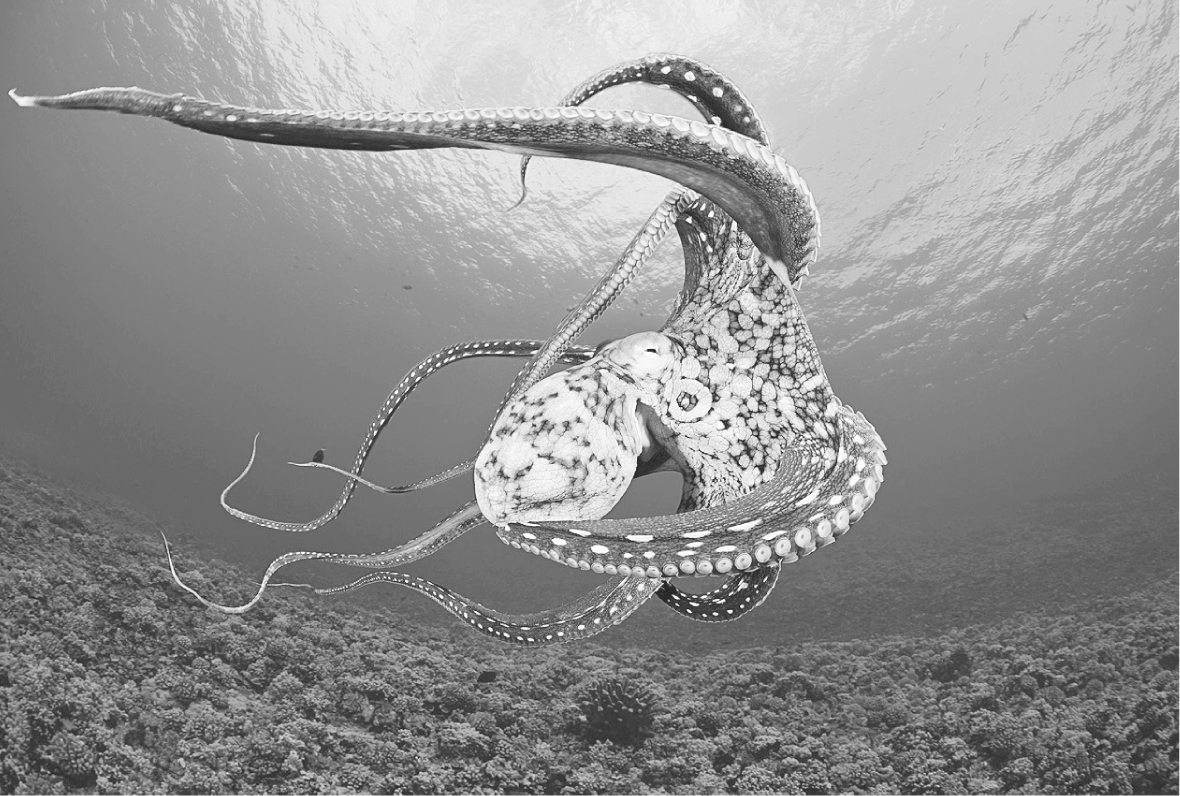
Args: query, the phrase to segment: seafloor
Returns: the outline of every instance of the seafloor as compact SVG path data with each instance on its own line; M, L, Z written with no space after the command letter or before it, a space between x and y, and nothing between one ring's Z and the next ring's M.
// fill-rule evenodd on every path
M443 630L420 627L393 611L277 590L245 616L230 617L202 608L173 585L164 563L157 523L109 499L74 492L30 467L2 458L0 469L0 793L354 793L1177 793L1177 582L1174 576L1143 583L1140 591L1078 607L1070 614L1029 615L934 635L735 650L690 657L671 651L609 648L596 643L524 652L483 639L457 621ZM177 564L193 586L248 581L254 576L214 560L196 560L188 542Z

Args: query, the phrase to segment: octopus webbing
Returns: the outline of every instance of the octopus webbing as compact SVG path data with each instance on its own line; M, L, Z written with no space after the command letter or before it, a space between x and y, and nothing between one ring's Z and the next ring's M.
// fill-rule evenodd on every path
M451 147L496 150L522 155L522 186L529 156L594 160L660 174L678 183L611 268L547 341L499 340L462 343L439 350L410 371L383 402L348 471L325 463L321 453L299 466L324 468L346 477L339 499L317 519L302 523L271 520L230 507L227 494L249 471L255 457L221 495L226 511L253 523L284 531L309 532L339 516L359 485L386 492L407 492L473 471L475 498L411 542L374 554L290 552L271 563L254 598L240 606L212 603L184 583L167 555L174 580L203 604L234 614L249 610L273 584L275 572L296 560L326 560L375 570L349 584L314 591L329 595L383 581L419 591L485 634L510 642L540 644L584 639L622 621L654 595L681 615L701 621L734 620L766 600L783 566L842 536L873 503L883 478L886 446L869 422L834 395L795 293L816 256L820 234L819 213L803 178L775 152L753 106L727 78L691 58L654 54L604 70L580 85L555 106L466 109L436 112L264 110L133 88L100 88L56 96L9 95L22 106L108 110L158 118L203 132L261 143L353 150L388 151ZM408 486L385 487L363 478L364 466L379 436L410 392L440 369L468 357L526 357L475 458ZM606 576L604 584L576 601L533 614L512 615L489 609L439 584L390 569L424 557L487 522L505 544L560 564ZM674 226L683 248L686 279L663 326L589 348L573 345L581 332L608 307ZM606 519L634 478L663 470L680 472L684 486L677 513L668 516ZM604 89L629 82L666 86L694 104L702 121L645 112L582 107ZM675 584L680 577L720 577L723 584L706 594L688 594ZM546 375L559 362L569 368Z

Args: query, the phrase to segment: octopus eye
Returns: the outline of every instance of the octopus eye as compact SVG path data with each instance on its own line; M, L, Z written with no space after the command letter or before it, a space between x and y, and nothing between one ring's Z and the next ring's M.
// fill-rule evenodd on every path
M607 351L607 356L615 363L639 375L654 375L662 372L673 364L674 351L671 339L665 335L655 332L642 332L614 341Z

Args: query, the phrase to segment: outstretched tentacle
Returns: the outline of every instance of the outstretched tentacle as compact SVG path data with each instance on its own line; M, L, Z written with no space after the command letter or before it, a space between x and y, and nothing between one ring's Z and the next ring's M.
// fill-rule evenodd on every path
M278 557L268 566L255 596L246 603L236 606L228 606L211 601L183 582L176 570L171 554L169 541L164 537L166 553L170 570L175 582L205 606L230 614L243 614L257 604L269 585L297 586L301 584L285 584L271 583L273 577L282 567L301 561L316 560L361 567L378 568L403 565L430 555L485 521L476 503L472 501L459 509L427 532L405 544L379 553L363 554L344 554L308 551L290 552Z
M366 575L347 585L314 590L318 594L338 594L378 583L390 583L405 586L426 595L452 614L486 635L502 640L527 645L541 645L576 641L595 635L623 621L657 592L658 582L639 576L617 579L595 589L575 602L537 613L518 615L507 614L487 607L425 579L398 572L381 571Z
M339 515L351 498L358 483L383 493L403 493L427 487L467 471L460 465L428 479L404 486L386 487L362 478L361 473L378 437L407 397L427 378L448 365L474 357L518 357L529 356L546 348L543 342L526 340L467 341L449 346L433 353L409 371L387 397L369 427L356 455L351 472L320 462L290 463L299 466L325 468L349 478L334 504L317 519L303 523L278 521L251 514L230 506L227 501L228 493L250 473L256 454L257 434L249 461L241 474L224 489L221 495L221 504L226 511L237 518L268 528L290 532L308 532L324 525ZM577 347L560 352L558 360L566 364L580 364L593 356L593 349Z
M21 106L107 110L158 118L200 131L256 142L363 151L382 151L455 147L580 159L631 167L664 176L699 192L723 208L775 264L775 270L793 269L815 255L818 239L818 211L805 183L794 168L763 144L717 125L637 111L576 108L494 108L422 113L267 110L211 102L179 94L166 95L135 88L101 88L52 97L9 94Z
M722 586L703 594L691 594L680 589L671 581L664 581L657 591L658 596L671 608L687 618L705 622L729 621L739 618L765 601L774 587L781 571L781 561L729 577Z
M606 89L629 83L641 83L668 88L696 105L706 120L742 134L764 145L769 145L769 140L764 126L751 104L737 86L724 76L696 59L670 54L651 54L607 68L581 83L559 101L559 106L579 106ZM527 196L526 175L531 156L524 155L520 165L521 198L509 210L522 204Z

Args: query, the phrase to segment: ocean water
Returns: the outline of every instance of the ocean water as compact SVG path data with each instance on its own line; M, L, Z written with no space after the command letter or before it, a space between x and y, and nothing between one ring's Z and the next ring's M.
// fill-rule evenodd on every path
M690 54L728 75L758 108L776 149L806 178L823 214L822 251L800 297L836 393L874 423L890 447L887 480L875 506L841 542L788 568L770 600L742 622L695 626L652 603L603 642L698 651L962 627L1048 606L1063 611L1177 570L1177 36L1174 4L1149 2L1030 8L1024 3L593 4L335 3L331 4L9 2L0 11L0 75L21 93L55 93L102 85L130 85L264 107L427 109L551 103L594 71L650 51ZM334 525L299 539L239 523L221 512L216 497L246 462L253 433L261 433L258 465L232 497L241 508L285 520L311 519L333 500L340 484L333 475L284 466L323 447L336 463L349 462L372 414L401 375L436 347L466 339L543 338L612 261L667 189L666 180L620 168L560 160L534 161L528 201L517 210L517 158L473 152L345 153L243 144L126 116L24 110L1 104L0 441L7 453L171 519L230 559L257 570L286 549L374 551L413 537L468 498L469 480L402 497L362 493ZM385 434L366 474L387 484L413 481L474 454L514 371L511 362L464 363L429 380ZM481 530L411 569L498 609L536 611L590 590L599 580L509 549ZM674 239L588 336L589 343L659 326L683 275ZM665 475L639 481L619 511L648 516L674 510L680 482ZM616 88L591 104L688 114L686 102L653 88ZM385 588L343 599L402 605L416 620L440 626L457 622L420 596ZM323 586L351 573L304 564L301 574Z
M595 70L650 51L687 53L725 72L757 106L777 148L806 178L823 214L823 247L801 299L837 394L872 420L891 448L887 488L852 536L790 570L771 602L744 622L720 630L677 621L674 634L705 646L791 636L799 626L778 619L794 598L818 591L906 593L909 571L971 571L975 554L1000 571L962 596L966 604L1023 592L993 607L1002 611L1114 591L1123 572L1174 568L1177 540L1174 510L1123 538L1066 526L1048 538L1024 527L1117 493L1140 488L1175 509L1177 461L1176 9L1164 2L1030 10L1023 4L679 4L670 12L621 4L565 10L542 4L479 8L464 4L213 4L16 2L4 6L2 74L20 92L51 93L101 85L135 85L261 106L420 109L551 103ZM389 386L429 351L458 340L544 336L614 258L668 187L660 178L609 166L547 159L534 163L529 201L515 211L517 158L489 152L341 153L245 144L110 114L32 112L1 105L4 269L0 303L0 435L11 450L184 523L237 560L259 564L293 545L289 536L244 526L221 512L215 498L245 462L253 433L261 433L258 467L233 496L247 510L292 521L316 516L337 494L334 476L284 466L324 447L331 461L347 462ZM384 483L407 483L472 455L514 371L509 361L465 364L430 380L383 439L369 472ZM596 582L512 551L481 532L419 567L423 573L499 608L541 608ZM451 484L417 496L360 495L342 521L306 540L323 550L379 550L429 527L469 494L470 484ZM589 332L590 342L658 326L683 276L677 244L671 240L617 306ZM872 600L807 626L806 633L839 635L869 625L905 626L906 616L865 617ZM678 480L661 475L627 498L623 511L651 515L675 509ZM666 91L626 87L602 96L601 105L686 113L686 104ZM933 607L915 622L954 623ZM1042 566L1059 575L1048 594Z

